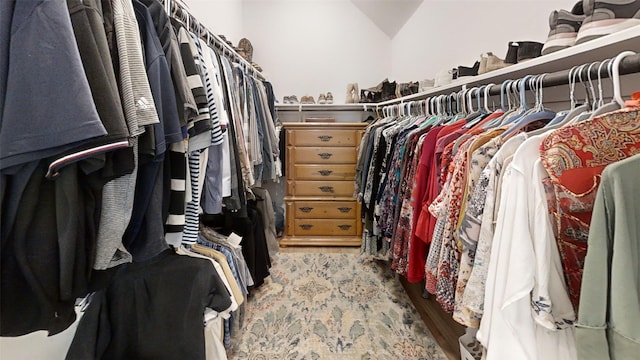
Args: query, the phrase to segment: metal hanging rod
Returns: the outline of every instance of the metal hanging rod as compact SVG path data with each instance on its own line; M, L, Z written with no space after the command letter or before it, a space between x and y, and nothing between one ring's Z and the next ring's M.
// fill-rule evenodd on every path
M244 58L237 53L234 49L217 35L212 32L199 22L195 16L191 14L182 2L177 0L158 0L163 4L168 15L173 18L179 21L191 31L202 39L210 46L219 49L222 55L238 63L244 68L245 72L252 75L260 80L267 80L266 77Z
M613 63L613 58L598 62L590 63L564 70L546 74L542 81L542 87L551 87L565 85L569 84L570 74L575 78L585 81L589 78L593 79L602 78L609 78L611 74L608 63ZM619 75L626 75L640 72L640 53L625 57L620 61L619 70ZM490 95L500 95L501 84L491 86L487 93ZM530 83L526 82L524 87L530 91Z
M571 69L567 69L546 74L541 83L543 88L565 85L569 85L570 79L569 74L572 73L575 79L582 79L584 82L590 75L591 79L602 78L607 78L611 75L607 64L600 66L603 62L613 62L613 58L597 62L584 64L581 66L576 66ZM375 104L369 104L378 108L391 105L397 105L436 97L442 94L453 91L451 88L443 88L442 90L436 89L432 92L421 95L412 95L406 98L399 98ZM640 73L640 52L638 54L627 56L620 61L619 68L619 75L624 75L636 73ZM492 84L487 91L487 95L500 95L501 87L502 82L498 84ZM530 83L525 83L526 89L530 90ZM455 92L464 92L469 90L460 89ZM478 93L472 92L471 96L476 97ZM490 78L486 80L487 84L491 82ZM479 87L484 84L476 84L475 87Z

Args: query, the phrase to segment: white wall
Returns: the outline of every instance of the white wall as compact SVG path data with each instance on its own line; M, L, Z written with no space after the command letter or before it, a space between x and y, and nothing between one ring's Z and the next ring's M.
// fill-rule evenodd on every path
M243 0L182 0L188 7L191 13L208 29L212 32L218 35L223 35L235 45L237 46L238 42L243 36L243 16L242 12Z
M558 0L543 1L529 0L507 0L491 1L487 0L461 1L425 0L394 38L392 45L392 63L391 78L400 82L414 81L434 77L439 70L455 68L460 65L471 66L480 58L480 53L492 52L501 59L505 58L509 41L536 41L544 43L549 30L548 20L550 12L556 9L571 9L576 1Z
M283 96L296 95L299 99L304 95L313 96L316 101L319 93L333 92L335 103L344 103L347 83L357 82L368 87L376 84L391 73L391 40L370 20L348 0L245 0L243 10L244 35L253 43L254 59L264 70L274 87L277 96L281 101Z

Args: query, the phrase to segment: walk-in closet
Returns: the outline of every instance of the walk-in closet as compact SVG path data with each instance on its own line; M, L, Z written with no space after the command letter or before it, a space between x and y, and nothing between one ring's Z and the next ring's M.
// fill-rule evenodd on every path
M0 5L0 230L0 360L168 359L237 360L253 359L552 360L629 360L640 355L640 0L462 1L395 0L1 0Z

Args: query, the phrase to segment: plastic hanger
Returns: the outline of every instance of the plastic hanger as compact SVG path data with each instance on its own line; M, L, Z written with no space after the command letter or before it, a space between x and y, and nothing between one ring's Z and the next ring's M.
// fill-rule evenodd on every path
M518 95L519 93L520 104L516 112L513 116L508 116L501 122L501 126L513 124L520 120L523 117L535 111L534 109L530 109L527 105L526 94L526 87L527 83L534 79L534 75L528 75L523 78L517 81ZM529 87L531 88L531 84Z
M467 118L467 123L462 127L467 129L471 128L483 120L488 114L482 106L481 97L481 93L488 86L484 85L477 88L472 88L469 93L471 96L475 90L476 94L476 98L478 107L477 111L470 113Z
M488 103L489 97L489 93L491 88L497 84L491 83L485 86L483 97L484 95L484 108L487 114L488 113L492 113L496 110L495 109L493 110L489 109Z
M548 122L555 118L556 114L555 112L545 109L544 106L543 99L542 82L546 74L542 74L534 78L530 88L535 89L536 100L535 105L531 112L517 120L512 126L501 135L502 138L506 138L519 131L536 122L543 121Z
M613 72L611 76L613 81L613 97L612 101L599 107L593 112L592 117L603 115L603 114L621 109L625 106L624 101L621 95L621 90L619 70L620 64L623 59L628 56L635 55L635 52L629 51L624 51L616 56L611 65L612 70Z
M546 127L551 128L551 127L555 128L564 126L568 124L575 118L579 116L583 113L589 109L589 104L586 102L576 107L575 88L577 80L577 73L581 71L584 66L580 66L572 67L569 72L570 107L569 111L564 118L558 118L551 121Z
M503 81L500 87L500 106L503 112L503 115L495 119L484 125L483 125L482 129L487 130L493 128L501 124L504 118L515 111L515 109L512 105L511 97L510 92L514 80L509 79L504 81Z

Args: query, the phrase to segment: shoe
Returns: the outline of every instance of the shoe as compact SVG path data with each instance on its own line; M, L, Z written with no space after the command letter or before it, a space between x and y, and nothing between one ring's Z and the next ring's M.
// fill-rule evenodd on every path
M313 96L307 96L307 103L310 104L315 104L315 100L314 100Z
M350 83L348 84L347 85L347 92L345 102L345 104L356 103L358 103L360 99L357 83ZM331 100L333 103L333 97L331 94ZM327 96L330 94L328 92Z
M517 62L519 63L528 60L541 56L542 47L545 45L539 42L527 41L518 42Z
M326 104L333 104L333 96L331 92L327 92L325 99L326 99Z
M321 93L318 97L318 104L326 104L326 99L325 95Z
M253 50L252 44L251 43L248 39L244 38L242 38L239 42L237 47L241 50L244 55L243 56L248 62L252 62Z
M452 70L446 69L448 70L443 70L437 73L436 74L434 82L434 86L437 87L443 86L448 84L452 82L453 80L453 74Z
M298 104L299 102L297 98L298 97L294 95L289 97L290 104Z
M580 29L585 17L584 15L578 15L565 10L554 10L549 17L549 21L550 31L541 52L544 55L566 48L573 46L575 44L579 29Z
M527 60L541 56L542 48L544 44L538 42L528 41L512 41L514 42L509 42L509 46L507 55L505 58L505 63L512 64Z
M432 79L427 79L419 81L418 86L418 92L423 92L429 89L434 87L434 85L435 81Z
M486 67L487 69L488 56L484 53L480 55L480 59L481 58L479 67L478 72L479 75L483 74L487 72Z
M382 93L381 91L382 101L384 101L391 100L396 98L396 94L397 84L395 81L391 82L385 80L382 84Z
M505 63L512 64L516 64L517 62L518 46L517 42L509 42L508 46L508 50L504 60Z
M353 84L348 82L347 87L345 100L345 104L347 104L354 103L354 99L352 94L353 90Z
M283 100L283 104L288 104L292 103L289 97L290 96L284 96Z
M376 103L382 101L382 95L381 91L373 91L369 89L364 89L360 91L360 94L358 102L361 103Z
M481 67L477 73L482 74L499 69L512 65L494 55L492 52L487 52L485 57L482 58L486 59L486 64L483 71L482 71Z
M476 61L473 67L458 66L457 71L457 78L463 77L474 76L478 75L480 65L480 61Z
M583 0L583 9L586 16L577 35L576 44L578 44L597 38L635 26L640 24L640 1L634 0Z

